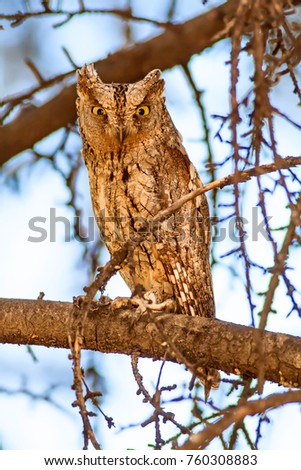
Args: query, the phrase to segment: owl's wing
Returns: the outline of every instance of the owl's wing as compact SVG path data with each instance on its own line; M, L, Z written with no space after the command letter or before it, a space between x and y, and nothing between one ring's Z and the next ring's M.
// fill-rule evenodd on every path
M211 228L208 205L205 193L184 204L168 221L163 224L161 238L167 237L160 253L160 258L168 274L168 278L174 287L174 291L179 303L186 314L214 317L215 312L210 263L209 257L211 234ZM169 189L171 204L189 192L202 187L202 183L193 164L189 160L185 151L182 147L173 150L173 178L166 177L165 184Z
M206 196L202 194L184 205L168 219L161 224L160 229L148 237L140 246L140 256L149 257L150 268L154 271L153 280L172 284L174 295L186 314L214 317L214 304L209 256L211 234L209 212ZM189 159L179 139L174 146L165 146L160 154L155 150L159 147L154 145L154 151L144 155L143 162L132 165L127 187L127 195L132 206L137 208L138 219L135 223L137 230L142 221L150 220L161 210L166 208L186 194L203 186L195 168ZM158 260L162 266L158 267Z

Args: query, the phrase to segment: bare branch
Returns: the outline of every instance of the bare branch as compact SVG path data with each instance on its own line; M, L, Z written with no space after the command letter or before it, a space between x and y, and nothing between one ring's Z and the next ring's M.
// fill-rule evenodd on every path
M202 431L197 434L190 436L182 446L178 448L179 450L202 449L206 447L214 438L222 433L231 425L235 423L243 422L244 418L249 415L250 416L263 413L270 409L276 408L282 405L290 403L301 403L301 390L298 391L289 391L285 393L272 394L262 399L250 401L247 401L235 407L232 407L223 411L224 416L213 424L208 424Z
M269 270L272 274L266 294L262 311L260 313L260 320L259 329L261 330L265 329L267 323L268 315L271 311L279 281L280 276L282 276L288 280L285 274L286 263L290 248L295 237L296 227L300 225L301 203L301 196L300 194L296 205L292 208L291 217L281 249L277 253L274 266ZM258 372L258 389L261 394L263 390L264 378L265 375L264 354L261 350L261 344L260 337L258 337L258 351L260 352L262 359L259 363ZM293 300L293 293L290 294Z
M81 367L81 354L82 344L81 346L82 336L75 334L75 338L74 342L71 341L70 334L68 334L69 346L71 350L70 358L73 362L73 372L74 380L72 388L75 391L76 399L72 404L73 407L78 407L80 415L82 419L83 427L84 445L83 449L86 450L90 440L95 450L100 450L101 448L96 438L92 427L90 423L90 417L95 416L94 413L88 411L86 405L86 398L83 392L83 379L84 373Z
M301 157L286 157L288 158L278 159L276 163L269 164L251 168L247 170L240 171L209 183L198 189L182 197L166 209L159 212L154 218L154 222L162 221L175 212L185 203L195 198L201 194L217 188L222 188L229 185L245 182L249 180L253 177L273 172L280 169L287 168L291 166L296 166L301 164Z
M169 22L162 22L149 18L133 15L130 10L126 9L81 9L77 11L61 10L48 9L41 11L34 11L20 12L12 14L0 14L0 20L4 20L9 21L12 27L18 26L28 19L36 18L44 16L63 16L66 18L53 26L56 28L61 27L75 17L86 14L103 15L107 14L116 16L123 20L128 20L140 22L147 22L159 27L171 27L174 25Z

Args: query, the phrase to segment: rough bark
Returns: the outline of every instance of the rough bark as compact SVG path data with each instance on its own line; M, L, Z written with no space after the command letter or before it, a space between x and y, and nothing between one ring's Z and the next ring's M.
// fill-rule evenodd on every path
M219 369L229 373L240 374L246 377L256 377L260 362L264 359L265 379L279 384L297 387L301 385L301 338L279 333L265 331L217 320L182 315L168 314L144 315L138 318L134 309L112 311L108 305L92 309L87 318L84 329L83 348L108 353L117 353L129 355L137 351L141 356L158 360L164 357L175 362L182 362L183 359L196 367L205 365ZM69 303L39 300L0 299L0 343L42 345L48 347L68 348L68 335L72 329L72 323L78 321L81 310ZM260 341L260 353L258 346Z

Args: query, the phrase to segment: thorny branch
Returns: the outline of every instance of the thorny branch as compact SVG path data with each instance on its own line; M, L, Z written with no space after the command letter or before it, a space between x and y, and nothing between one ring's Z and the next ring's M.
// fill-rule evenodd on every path
M70 333L68 336L69 346L71 351L70 358L73 364L73 372L74 380L72 388L75 392L76 397L76 401L74 401L73 406L79 408L83 424L84 447L83 448L84 450L88 449L89 441L90 441L95 449L100 450L101 448L96 438L90 422L89 418L96 415L93 413L88 411L86 407L86 398L83 391L83 371L81 367L81 344L82 336L80 330L75 330L73 334L75 339L72 341Z
M165 442L162 438L160 430L160 418L162 419L164 424L169 421L173 424L180 430L181 434L188 434L190 433L189 429L183 426L175 420L174 413L167 412L163 409L161 404L163 392L172 390L176 388L176 385L165 387L159 387L161 373L164 365L164 361L162 364L156 387L155 393L152 395L148 392L143 383L143 378L138 369L138 363L139 355L135 354L132 354L131 359L132 371L137 384L139 388L138 389L137 394L142 394L144 397L143 401L152 405L154 409L153 414L145 421L140 425L144 427L154 422L155 426L155 442L156 444L155 449L161 449Z
M235 173L253 164L257 167L262 163L262 156L267 150L276 163L281 158L278 152L275 134L275 125L276 117L281 117L301 130L301 124L295 122L285 113L272 104L271 91L283 74L288 73L294 86L293 91L300 99L300 89L292 63L292 58L295 54L296 40L292 30L293 26L287 22L282 2L275 0L268 2L264 0L254 0L253 2L241 1L237 8L237 13L231 23L230 35L232 44L230 67L231 67L231 109L230 114L222 119L223 123L230 122L232 156ZM245 275L245 287L251 314L251 323L255 325L254 311L256 306L254 299L251 277L251 268L255 266L248 252L243 224L237 224L239 246L229 253L235 253L243 260ZM254 74L250 77L251 89L241 98L238 91L240 83L240 60L245 51L252 59ZM267 222L267 231L276 262L277 248L267 216L265 201L265 194L267 190L263 185L258 175L257 181L259 190L259 204L264 218ZM237 221L241 219L241 202L243 194L234 181L233 203L228 205L232 209ZM276 184L283 187L290 205L294 204L294 197L280 168L278 173L279 179ZM294 309L297 303L292 299ZM288 285L290 281L284 280ZM245 125L249 120L249 126ZM218 135L222 138L219 130Z
M296 228L301 225L301 195L299 195L297 202L291 206L291 216L281 248L276 255L275 264L269 270L272 274L266 295L264 305L262 310L260 313L260 320L259 329L263 330L266 326L268 314L271 310L275 291L278 285L280 276L285 276L286 261L288 256L289 250L296 235ZM301 314L300 309L296 304L297 311Z
M265 295L265 299L262 311L260 313L260 317L259 330L264 330L266 326L269 313L271 312L274 299L280 276L284 278L286 285L288 282L288 288L291 288L289 281L285 273L287 258L294 239L296 234L296 228L301 225L301 195L299 195L297 202L291 209L291 218L281 248L275 258L275 265L269 270L272 274L267 291ZM259 393L263 393L264 377L265 371L263 353L260 339L260 335L258 335L258 349L262 359L259 361L258 374L258 387ZM300 314L301 313L300 308L294 300L294 290L288 292L293 302L296 310Z

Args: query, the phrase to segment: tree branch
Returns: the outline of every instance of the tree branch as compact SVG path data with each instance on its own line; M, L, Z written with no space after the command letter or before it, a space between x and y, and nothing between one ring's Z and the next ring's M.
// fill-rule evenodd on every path
M102 306L94 304L85 321L82 348L108 353L117 353L129 355L138 351L141 357L148 357L157 360L164 359L176 361L173 351L169 350L160 333L161 328L168 333L174 345L190 363L200 367L207 366L247 377L257 377L259 357L264 357L265 379L287 386L301 387L301 338L279 333L258 330L253 328L201 317L189 317L184 315L166 314L146 314L138 318L135 309L122 309L113 311L109 305ZM37 300L0 299L0 343L41 345L48 347L69 348L68 338L70 322L82 312L72 303ZM258 352L258 333L261 337L262 351ZM263 356L259 355L263 350Z
M154 224L165 220L187 202L206 192L216 189L221 189L229 185L246 182L250 180L252 177L264 175L281 169L286 169L300 165L301 165L301 156L299 157L294 157L278 158L276 163L267 164L253 167L248 169L231 174L209 183L181 197L166 209L160 211L153 219Z
M204 449L212 440L223 432L231 425L235 423L242 422L247 415L251 416L258 414L265 413L268 409L272 409L288 403L301 403L301 390L297 391L291 391L284 393L272 394L262 399L243 402L237 406L226 409L222 413L224 416L213 424L209 424L199 433L191 435L182 446L177 449L181 450Z
M206 13L181 24L174 25L160 35L132 47L120 50L104 59L95 63L96 69L104 82L134 82L140 79L153 68L167 69L179 64L186 63L192 55L200 52L209 47L215 42L225 37L227 33L226 22L236 11L238 0L229 0L228 2ZM1 144L0 157L0 165L4 164L9 158L31 147L36 143L51 133L75 121L76 117L76 111L75 107L76 93L75 84L64 88L56 97L39 107L30 107L23 109L13 121L0 128L0 140Z

